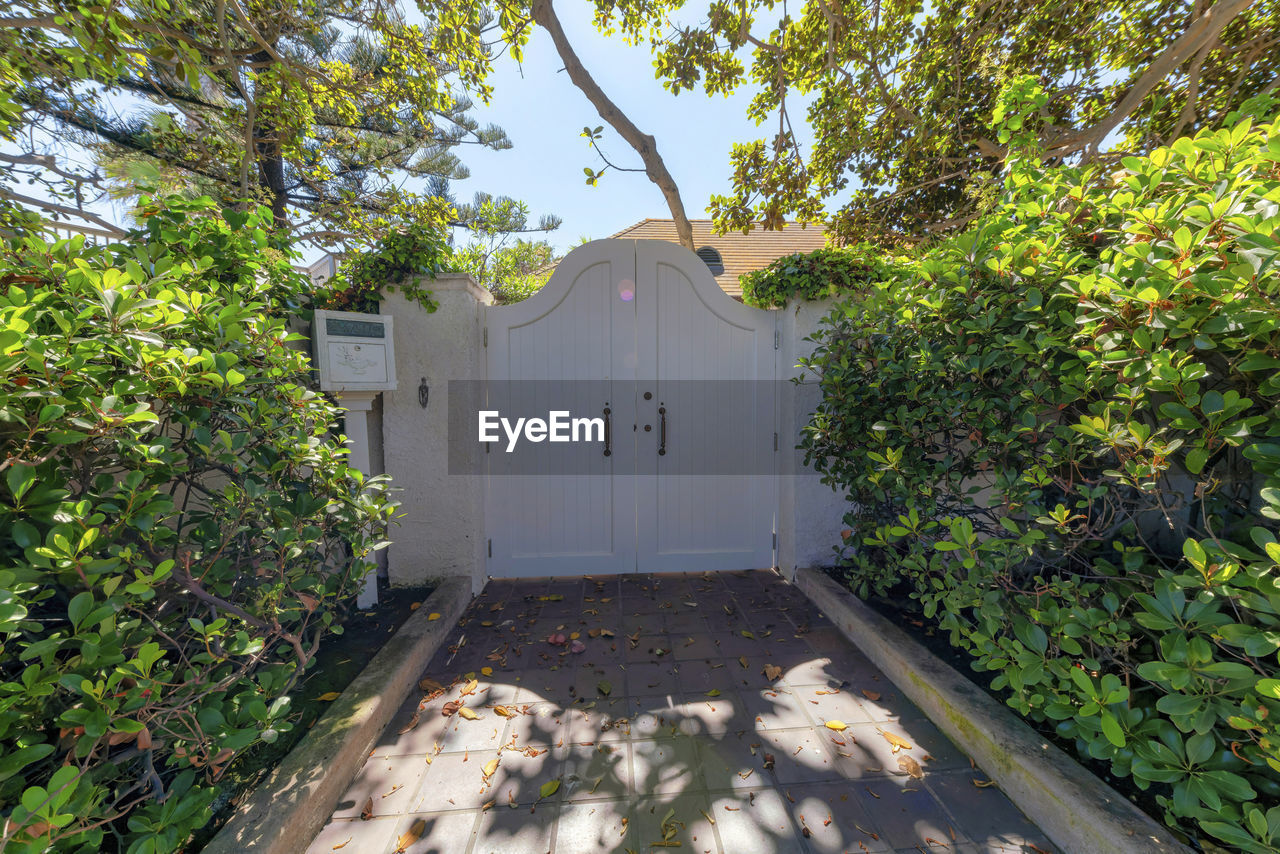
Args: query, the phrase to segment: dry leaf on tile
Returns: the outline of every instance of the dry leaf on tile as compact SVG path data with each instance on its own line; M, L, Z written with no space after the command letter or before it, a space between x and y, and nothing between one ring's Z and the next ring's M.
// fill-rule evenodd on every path
M407 831L398 838L395 854L404 854L410 846L419 840L426 829L426 822L422 819L416 819Z
M924 775L923 769L915 759L909 756L903 756L898 758L898 766L914 779L922 779Z
M896 734L877 728L878 731L892 747L892 752L897 753L899 749L904 749L908 750L912 749L912 744Z

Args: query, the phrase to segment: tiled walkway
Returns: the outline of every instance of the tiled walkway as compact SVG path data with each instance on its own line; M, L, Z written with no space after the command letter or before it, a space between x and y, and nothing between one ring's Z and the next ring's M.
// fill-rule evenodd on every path
M395 852L463 854L515 854L676 851L763 854L770 852L1051 851L1041 832L952 744L799 592L772 572L493 581L466 613L380 741L357 780L309 850L310 854Z

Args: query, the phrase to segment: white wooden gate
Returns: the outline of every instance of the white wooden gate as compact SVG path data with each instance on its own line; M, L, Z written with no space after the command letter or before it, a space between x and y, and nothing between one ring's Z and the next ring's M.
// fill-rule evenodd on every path
M523 303L487 309L487 379L490 390L518 387L537 397L565 381L594 381L574 384L573 415L599 416L608 407L612 451L606 456L600 444L574 444L569 452L580 455L567 475L563 467L537 474L504 474L502 453L490 453L486 493L487 574L498 577L762 568L775 565L777 314L742 305L723 293L702 261L685 247L663 241L602 240L575 248L559 265L545 288ZM691 436L711 430L732 468L709 473L705 441L693 442Z

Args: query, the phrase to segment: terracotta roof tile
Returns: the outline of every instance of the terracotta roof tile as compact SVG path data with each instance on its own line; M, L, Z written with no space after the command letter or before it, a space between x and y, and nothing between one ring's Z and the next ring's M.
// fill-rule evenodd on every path
M724 272L715 278L720 287L731 296L740 297L739 278L742 274L762 268L779 258L790 254L811 252L826 247L825 227L819 224L804 226L789 222L782 231L767 231L757 227L747 234L735 231L720 236L713 233L711 220L691 220L695 247L711 246L719 253L724 264ZM651 239L678 242L674 222L669 219L646 219L615 234L609 238Z

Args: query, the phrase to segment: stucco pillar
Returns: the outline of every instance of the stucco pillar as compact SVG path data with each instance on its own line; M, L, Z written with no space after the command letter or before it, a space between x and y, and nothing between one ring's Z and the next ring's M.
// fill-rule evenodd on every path
M380 311L393 315L398 389L383 394L383 449L386 473L391 476L401 508L389 536L388 575L391 586L419 585L446 576L469 576L476 592L485 582L483 475L449 473L448 383L461 380L479 381L485 378L484 341L484 312L493 296L466 275L448 275L423 283L439 306L433 314L396 292L383 297Z
M843 494L822 483L817 472L802 465L802 451L792 451L795 461L790 473L784 473L779 484L780 510L778 564L785 577L792 578L796 568L831 566L835 559L833 548L841 542L840 532L844 527L843 516L850 507ZM821 399L817 376L796 366L800 359L811 355L814 344L805 340L818 329L822 319L834 305L834 300L789 301L780 319L781 348L788 361L784 363L780 380L799 378L803 381L784 396L784 411L779 415L784 431L780 438L780 449L787 450L798 444L811 414Z
M344 430L350 450L349 465L367 476L372 475L370 433L368 427L368 415L379 392L344 391L335 393L336 402L344 411ZM366 575L363 586L357 596L357 607L363 609L369 608L378 603L377 582L377 572L375 567Z

